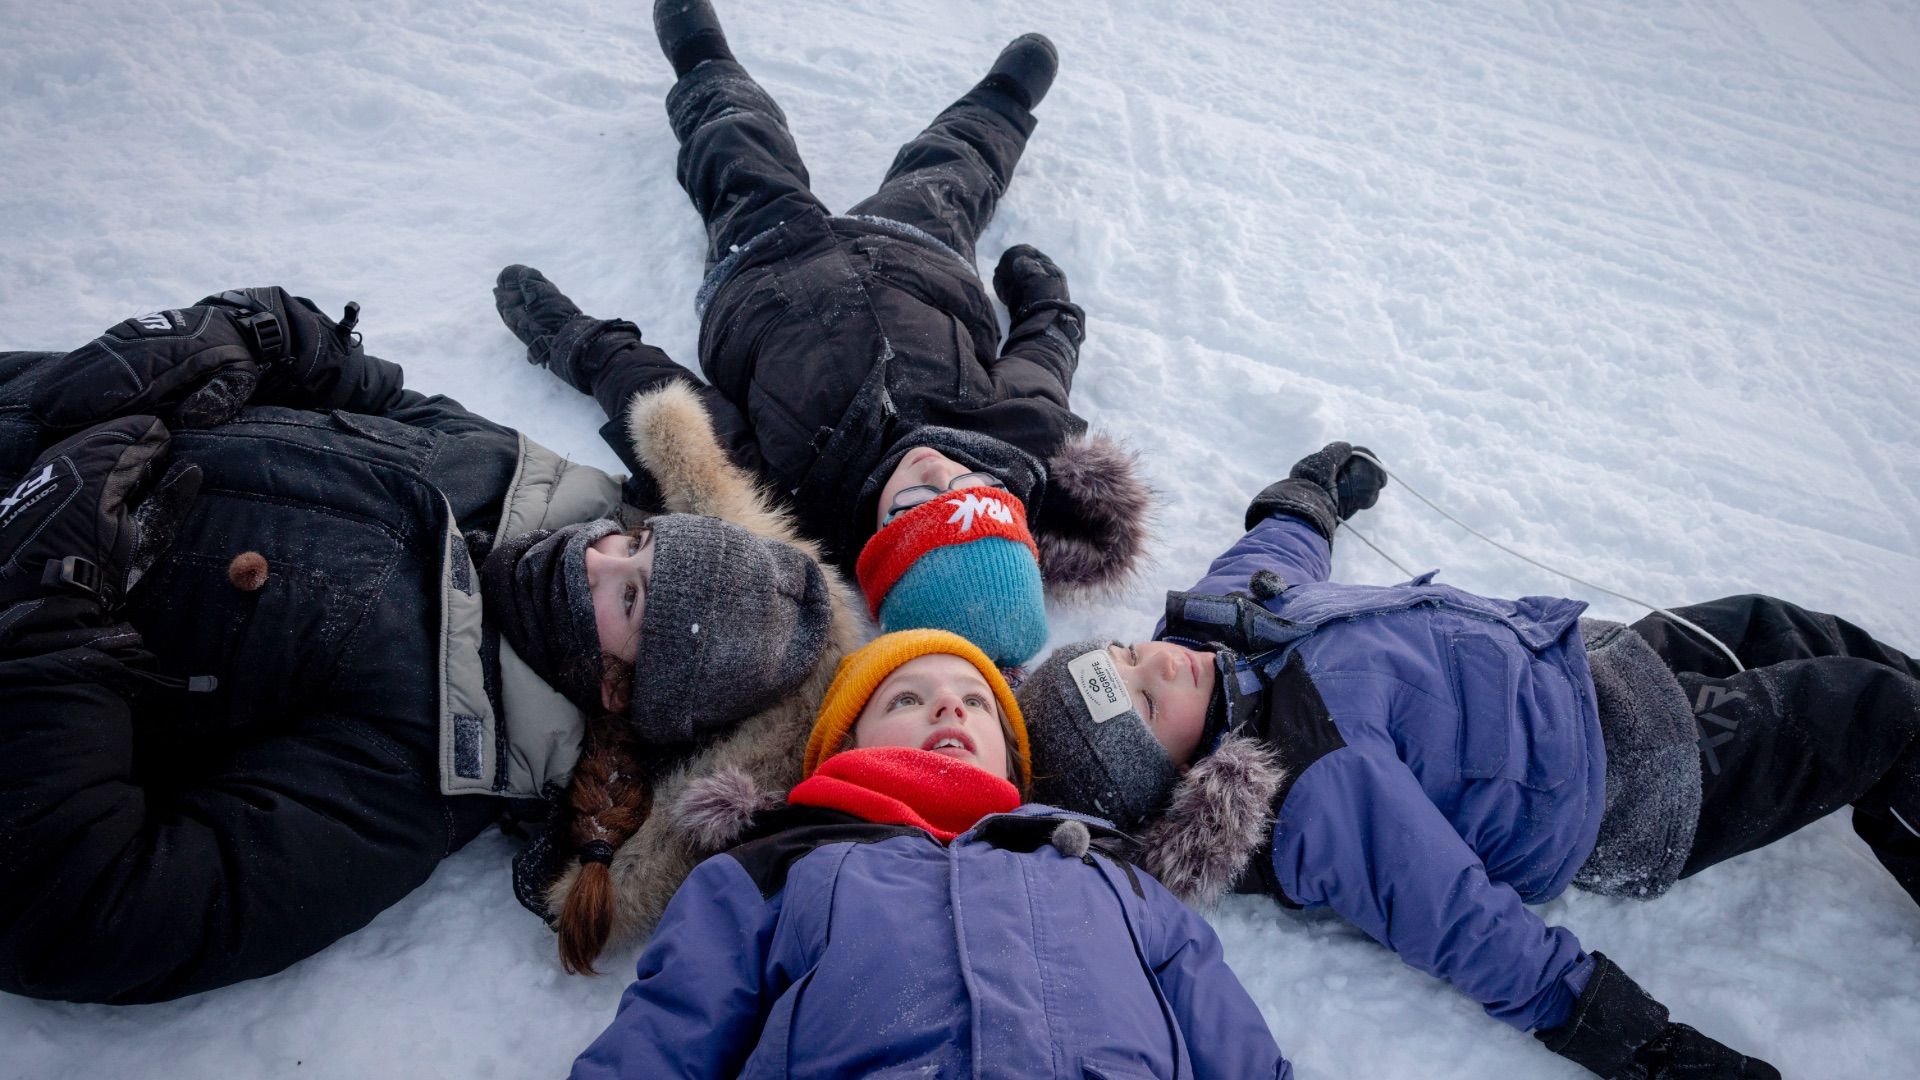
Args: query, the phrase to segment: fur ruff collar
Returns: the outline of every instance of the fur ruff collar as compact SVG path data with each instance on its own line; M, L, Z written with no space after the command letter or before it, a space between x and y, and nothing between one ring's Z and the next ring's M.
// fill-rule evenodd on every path
M1047 461L1047 491L1034 533L1044 577L1049 590L1112 596L1125 590L1142 569L1151 535L1155 496L1137 470L1137 454L1104 434L1088 434L1069 439Z
M1251 858L1269 846L1274 813L1273 798L1285 781L1285 772L1271 748L1260 738L1229 735L1213 753L1192 766L1175 789L1168 809L1142 832L1144 852L1140 863L1176 896L1196 908L1212 907L1229 891L1247 867Z
M1286 774L1262 739L1230 735L1214 753L1193 766L1178 785L1166 813L1143 831L1141 865L1181 900L1200 909L1214 906L1231 888L1255 855L1265 850L1272 832L1272 799L1282 786ZM766 792L741 770L725 769L691 782L669 811L680 828L706 851L723 851L745 836L755 816L783 805L781 796Z

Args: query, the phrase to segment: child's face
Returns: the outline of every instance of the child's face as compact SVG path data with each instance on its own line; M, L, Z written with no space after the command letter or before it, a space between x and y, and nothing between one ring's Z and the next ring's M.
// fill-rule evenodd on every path
M859 748L897 746L927 750L970 763L998 777L1009 777L1008 753L997 700L991 687L975 666L956 655L933 654L916 658L893 671L868 700L853 729L852 746Z
M651 530L616 532L596 541L585 551L585 565L601 650L631 664L636 656L655 553ZM611 711L624 712L627 706L624 693L611 686L603 687L603 705Z
M1110 645L1108 649L1137 711L1176 765L1185 769L1197 751L1217 677L1212 655L1162 641L1149 641L1130 645Z
M970 467L954 460L933 448L923 446L908 451L898 464L882 489L876 511L875 529L884 527L891 509L902 491L916 486L926 486L945 491L956 479L974 472ZM976 486L970 483L959 487Z

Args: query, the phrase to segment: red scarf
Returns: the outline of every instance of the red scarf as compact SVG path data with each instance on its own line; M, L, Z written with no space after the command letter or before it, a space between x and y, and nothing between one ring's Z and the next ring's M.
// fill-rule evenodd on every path
M845 811L873 823L906 825L923 829L946 844L990 814L1012 811L1022 803L1017 788L1008 781L968 763L932 752L908 747L878 747L845 751L823 760L814 773L791 790L787 803Z

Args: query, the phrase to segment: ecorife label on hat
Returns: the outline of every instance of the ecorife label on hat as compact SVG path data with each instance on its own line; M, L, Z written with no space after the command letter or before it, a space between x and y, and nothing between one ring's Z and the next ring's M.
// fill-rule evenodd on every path
M1087 653L1068 662L1068 670L1094 722L1098 724L1133 710L1130 695L1109 655L1104 649Z

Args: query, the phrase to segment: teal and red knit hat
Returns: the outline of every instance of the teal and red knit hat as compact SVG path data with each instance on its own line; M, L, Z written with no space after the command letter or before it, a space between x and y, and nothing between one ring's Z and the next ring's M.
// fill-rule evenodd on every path
M1041 649L1048 635L1038 556L1021 499L1002 488L970 487L947 492L896 517L873 535L856 561L856 575L872 615L886 632L925 628L948 630L972 641L999 666L1011 668L1023 664Z

